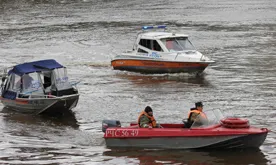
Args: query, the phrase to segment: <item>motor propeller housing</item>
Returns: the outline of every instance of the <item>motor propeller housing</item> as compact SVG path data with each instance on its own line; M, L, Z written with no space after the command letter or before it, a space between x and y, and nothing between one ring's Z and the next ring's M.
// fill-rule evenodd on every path
M102 123L102 130L105 134L107 128L112 127L121 127L121 124L119 120L103 120Z

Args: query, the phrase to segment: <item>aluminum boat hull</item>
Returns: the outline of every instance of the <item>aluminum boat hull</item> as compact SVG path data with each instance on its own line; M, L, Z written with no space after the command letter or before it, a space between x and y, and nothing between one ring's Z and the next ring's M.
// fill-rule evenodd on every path
M266 138L267 133L262 133L260 134L243 135L225 136L221 136L199 137L167 137L145 138L115 139L106 139L106 146L109 148L137 148L160 149L223 149L246 148L257 148L261 146Z
M155 60L125 59L116 59L111 61L111 64L115 70L122 70L136 72L152 74L174 73L202 73L205 69L211 62L190 62L170 61L161 61Z
M17 111L24 113L39 114L45 113L52 114L58 113L63 111L70 110L76 106L78 102L79 98L79 94L73 94L71 95L64 96L53 98L29 98L23 99L25 98L17 98L14 100L4 98L0 96L0 99L3 105L8 108Z

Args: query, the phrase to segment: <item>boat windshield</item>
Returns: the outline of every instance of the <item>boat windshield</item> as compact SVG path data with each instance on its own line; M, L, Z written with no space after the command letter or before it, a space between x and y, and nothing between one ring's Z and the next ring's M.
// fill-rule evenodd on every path
M213 125L219 124L221 119L225 118L225 117L221 111L219 110L206 110L208 111L204 111L206 117L201 116L203 115L198 115L195 121L192 125L191 128L200 128L207 127Z
M53 72L55 77L55 84L58 90L61 90L68 89L72 88L72 86L69 81L67 74L67 72L66 68L57 68L59 69L55 69Z
M177 37L175 38L167 38L161 39L161 40L169 51L170 52L180 51L195 50L195 48L189 40L188 37Z
M22 79L22 93L28 94L35 93L39 93L43 94L43 88L40 80L38 76L38 73L34 72L34 73L25 74L21 77Z

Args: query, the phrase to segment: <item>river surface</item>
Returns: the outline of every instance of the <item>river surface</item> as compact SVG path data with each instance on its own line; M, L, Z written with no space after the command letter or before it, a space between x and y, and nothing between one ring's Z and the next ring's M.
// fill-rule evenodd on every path
M276 0L192 0L157 0L153 1L143 0L22 0L0 0L0 69L23 62L45 59L55 59L67 67L70 78L82 81L78 86L81 95L78 106L73 110L73 114L61 119L27 115L14 112L6 109L0 103L0 164L113 164L154 165L169 164L182 165L186 164L209 165L276 164L276 127L276 73ZM204 110L213 109L219 109L226 113L248 118L251 124L260 127L266 127L271 130L266 140L258 151L231 151L147 150L111 150L106 148L101 130L101 120L106 119L113 119L120 120L124 126L132 121L136 121L139 113L147 105L152 106L157 122L165 122L180 123L182 118L186 118L189 108L193 106L195 101L204 101ZM197 48L216 62L207 68L202 76L198 77L184 74L175 74L147 75L113 70L109 63L111 57L127 49L131 49L137 35L143 25L159 25L166 24L169 30L190 35L190 39Z

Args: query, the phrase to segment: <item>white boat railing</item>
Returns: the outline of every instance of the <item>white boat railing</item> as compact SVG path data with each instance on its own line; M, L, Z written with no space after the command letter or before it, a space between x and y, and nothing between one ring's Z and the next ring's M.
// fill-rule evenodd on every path
M42 98L56 98L69 97L74 95L78 95L76 94L66 95L58 97L59 96L50 95L46 95L34 94L30 94L18 93L17 96L17 98L22 98L18 96L21 95L19 94L26 96L28 96L27 99L34 98L36 99L37 97L37 99Z
M38 98L36 97L40 98L38 97L49 98L57 98L57 96L51 95L40 95L36 94L32 94L28 96L30 97L28 98Z
M82 81L73 81L69 82L72 86L75 86L81 82Z

